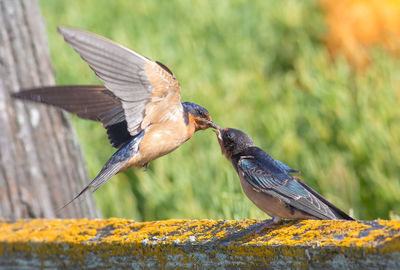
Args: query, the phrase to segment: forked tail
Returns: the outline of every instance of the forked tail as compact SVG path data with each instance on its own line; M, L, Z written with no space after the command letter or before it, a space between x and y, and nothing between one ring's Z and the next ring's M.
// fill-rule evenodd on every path
M89 189L93 192L99 188L113 176L119 172L126 167L131 160L138 154L139 150L139 145L141 141L144 134L144 130L134 137L128 142L124 145L116 152L112 156L107 162L97 176L93 179L91 183L89 184L78 194L70 201L61 208L59 209L62 210L83 194Z

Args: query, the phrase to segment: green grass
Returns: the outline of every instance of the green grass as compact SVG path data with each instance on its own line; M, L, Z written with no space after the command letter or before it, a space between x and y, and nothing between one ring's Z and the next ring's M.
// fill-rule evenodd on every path
M106 36L154 60L159 60L173 70L182 85L182 100L195 102L206 107L220 126L238 128L249 134L259 146L276 158L301 171L300 177L308 184L345 211L350 211L356 218L365 219L396 217L400 212L400 108L399 104L400 62L377 48L372 54L372 65L362 74L356 74L342 58L331 61L322 41L326 29L320 9L313 1L284 0L256 1L78 1L62 1L40 0L43 15L46 21L52 58L58 84L88 84L99 83L89 68L56 32L56 25L66 25L84 29ZM115 177L94 194L104 217L114 216L144 220L175 218L266 218L265 214L256 208L242 193L236 172L222 155L213 132L203 130L176 151L151 163L148 169L132 169ZM83 148L91 176L95 176L114 151L108 142L101 124L72 118Z

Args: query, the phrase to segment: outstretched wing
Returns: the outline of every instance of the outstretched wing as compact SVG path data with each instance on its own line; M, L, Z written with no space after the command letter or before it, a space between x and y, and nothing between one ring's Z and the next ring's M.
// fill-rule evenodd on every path
M54 86L25 89L20 92L12 94L12 96L17 98L55 106L77 115L81 118L98 121L105 122L104 125L106 126L121 122L124 118L123 110L121 102L115 95L103 86L85 85L66 85L64 86ZM111 115L106 117L107 114L111 114L111 111L116 112ZM105 121L105 118L114 119L110 121Z
M282 200L288 204L304 212L321 219L336 219L338 218L329 207L321 200L322 196L315 192L310 192L301 181L293 177L286 171L275 165L275 160L268 156L260 162L257 160L260 160L257 155L257 159L250 157L252 156L242 157L238 162L238 171L243 174L246 180L257 190L267 193ZM260 151L265 152L260 149Z
M91 120L100 121L107 130L108 137L111 143L114 147L118 147L132 137L127 129L127 124L125 120L125 116L121 101L110 91L103 86L95 86L78 85L74 86L53 86L28 89L11 95L16 98L47 104L61 108L82 118Z
M67 27L59 27L58 31L64 38L66 42L72 46L89 65L93 69L97 76L104 84L107 89L121 101L122 106L129 133L133 136L137 134L151 123L168 120L168 116L183 112L183 108L180 99L180 87L178 82L170 70L160 63L154 62L112 41L92 33Z

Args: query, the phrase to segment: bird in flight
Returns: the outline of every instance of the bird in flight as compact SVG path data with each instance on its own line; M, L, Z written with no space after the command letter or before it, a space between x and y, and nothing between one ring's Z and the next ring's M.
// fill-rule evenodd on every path
M90 189L94 192L114 175L131 167L143 167L153 160L169 153L191 138L194 132L210 128L217 128L206 109L194 103L188 102L181 103L180 96L180 84L170 70L160 62L154 62L127 48L103 37L92 33L67 27L59 27L58 31L69 45L83 58L105 86L81 85L57 86L35 88L12 94L16 98L52 105L61 108L82 118L101 122L107 131L109 140L113 147L118 149L107 162L93 181L69 202L66 206Z
M239 130L231 128L217 129L217 136L222 152L232 164L239 176L241 185L244 192L251 201L260 209L273 218L264 223L261 229L272 227L283 219L307 219L330 220L336 219L355 220L328 201L315 191L297 178L292 176L290 173L299 173L285 164L275 159L258 147L254 146L252 139L246 134Z

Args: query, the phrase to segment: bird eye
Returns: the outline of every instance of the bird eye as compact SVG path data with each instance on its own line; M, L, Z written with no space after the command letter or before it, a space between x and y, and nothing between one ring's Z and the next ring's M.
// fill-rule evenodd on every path
M198 110L197 113L201 116L205 116L203 112L200 110Z

